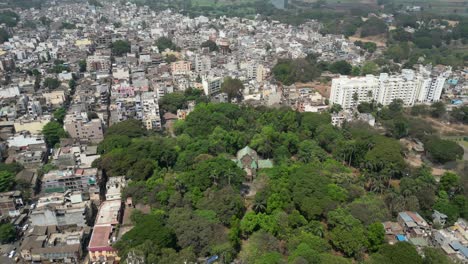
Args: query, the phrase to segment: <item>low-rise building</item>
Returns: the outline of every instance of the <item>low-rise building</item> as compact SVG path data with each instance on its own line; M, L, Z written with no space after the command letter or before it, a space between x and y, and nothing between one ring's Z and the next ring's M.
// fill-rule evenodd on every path
M10 192L6 192L0 193L0 215L3 216L8 216L12 217L20 215L19 208L24 205L23 204L21 193L20 191L8 191Z
M42 131L45 125L50 122L51 118L51 116L44 116L32 118L25 116L23 117L15 120L14 123L14 127L16 132L26 131L32 134L38 134L42 133Z
M96 220L88 247L89 255L91 261L96 262L105 263L119 260L118 251L111 246L116 240L116 226L120 223L122 214L122 202L119 200L113 200L109 201L105 201L101 204Z
M43 191L47 193L58 192L64 192L68 190L85 192L92 186L96 186L97 176L97 168L70 168L72 169L58 170L54 170L49 172L44 175L42 181Z
M91 225L92 223L95 211L92 206L91 202L83 200L82 192L71 192L69 191L65 193L53 193L39 198L35 209L31 212L30 217L31 224L34 226L48 226L52 225L63 226L75 225L83 227Z
M45 227L34 227L31 233L26 235L21 245L20 252L21 257L25 261L36 263L79 263L83 254L82 242L83 243L87 236L87 229L81 228L76 228L76 230L71 231L61 230L55 226L49 226Z

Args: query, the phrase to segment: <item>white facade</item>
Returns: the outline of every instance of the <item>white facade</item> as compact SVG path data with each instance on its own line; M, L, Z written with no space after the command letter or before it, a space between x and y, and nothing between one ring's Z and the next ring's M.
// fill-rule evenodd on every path
M223 82L223 78L219 77L213 78L209 77L207 78L203 78L202 82L203 88L205 95L209 96L219 93L221 90L221 86Z
M341 76L332 80L332 85L330 97L330 104L339 104L345 109L349 109L355 107L360 103L374 101L383 105L389 105L394 99L401 99L405 106L411 106L418 102L423 103L437 102L440 99L445 82L451 72L450 68L431 72L430 69L421 66L420 70L417 72L407 69L402 70L401 74L395 75L390 75L386 73L379 74L381 76L368 75L364 77L355 77Z

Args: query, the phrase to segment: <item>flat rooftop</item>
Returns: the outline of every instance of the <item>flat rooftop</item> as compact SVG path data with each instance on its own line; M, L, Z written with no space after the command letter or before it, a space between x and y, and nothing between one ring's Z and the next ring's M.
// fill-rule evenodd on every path
M118 224L118 218L121 207L121 201L119 200L113 200L111 201L104 201L101 205L98 212L95 225L112 224Z
M110 244L111 234L112 236L113 227L110 225L100 225L94 227L92 235L88 246L88 250L91 251L108 251L113 250Z

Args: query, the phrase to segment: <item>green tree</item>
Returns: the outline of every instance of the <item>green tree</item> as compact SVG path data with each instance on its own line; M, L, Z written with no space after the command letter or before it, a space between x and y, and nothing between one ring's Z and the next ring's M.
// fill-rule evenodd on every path
M2 44L7 41L9 40L10 36L10 34L3 28L1 28L0 31L0 44Z
M128 252L133 248L140 246L149 241L151 245L146 254L153 252L160 252L164 248L174 248L176 245L176 238L173 232L169 228L164 226L164 220L162 216L158 215L149 215L139 214L138 217L132 217L137 220L134 227L123 235L121 239L114 245L119 252L119 255L126 257Z
M161 37L156 40L155 44L158 48L159 52L162 52L166 50L167 49L175 51L179 49L172 41L170 38L165 37Z
M377 35L382 34L387 32L388 27L383 20L380 19L375 17L371 17L362 25L361 30L361 37L364 37Z
M80 60L78 63L79 67L79 71L82 72L86 72L87 68L87 64L86 60Z
M14 226L10 223L0 224L0 242L2 243L6 243L10 242L14 240L16 236L16 231Z
M208 47L210 51L211 52L220 50L219 49L219 48L215 42L211 40L208 40L204 42L201 45L201 47Z
M11 27L15 27L18 23L20 20L20 16L14 12L7 10L6 11L2 11L0 14L0 24L6 24L6 26Z
M187 104L187 99L183 93L177 92L173 92L175 93L170 93L163 96L160 101L159 104L160 104L160 108L164 110L166 112L176 113L178 109L181 109L186 108Z
M379 251L375 254L371 256L370 263L375 264L379 263L386 264L395 264L406 263L423 264L422 259L414 247L414 246L406 242L401 242L393 245L386 244L381 247Z
M118 40L114 42L113 42L111 46L112 52L113 55L117 56L121 56L126 54L130 52L131 50L130 42L126 40Z
M141 121L133 119L129 119L124 121L123 121L113 125L109 127L109 128L106 132L105 136L116 135L122 135L127 136L131 138L135 138L140 137L146 134L145 130L143 129L143 125Z
M379 69L377 64L371 61L365 63L362 68L362 75L373 74L377 74Z
M460 187L460 178L457 174L449 172L447 172L443 174L440 180L439 185L440 189L450 193L453 192Z
M385 230L382 223L380 222L375 222L368 227L367 231L367 235L369 243L369 250L374 251L376 251L384 244L385 240Z
M45 125L42 131L43 136L44 135L46 143L49 147L53 147L58 143L59 143L61 138L66 138L67 134L62 126L59 122L55 121L51 121Z
M462 158L464 152L463 148L456 143L452 141L440 139L440 138L434 136L425 140L424 143L425 148L431 159L436 162L442 164L450 161L454 161Z
M15 183L15 175L11 172L3 170L1 171L0 172L0 192L3 192L11 190Z
M423 264L453 264L454 262L450 260L450 258L440 249L438 248L426 247L423 249L424 255Z
M60 123L61 124L63 124L64 118L65 120L66 113L66 109L62 107L57 109L56 109L53 114L54 117L56 121Z
M344 75L350 75L352 70L352 65L347 62L348 61L341 60L333 63L329 66L329 70L333 73L338 73Z
M444 116L446 112L446 108L444 103L442 102L436 102L431 105L431 116L436 118L440 118Z
M59 88L60 84L61 84L59 80L55 78L46 78L44 81L44 87L45 87L51 90L55 90L55 89Z
M105 137L104 140L99 143L98 148L98 153L103 154L108 153L115 149L124 148L128 147L131 143L131 138L126 135L121 135L113 134Z
M244 88L244 86L242 82L238 79L234 79L230 77L226 77L223 82L221 86L221 91L227 94L228 98L228 102L231 102L232 97L233 98L238 98L241 96L241 92Z

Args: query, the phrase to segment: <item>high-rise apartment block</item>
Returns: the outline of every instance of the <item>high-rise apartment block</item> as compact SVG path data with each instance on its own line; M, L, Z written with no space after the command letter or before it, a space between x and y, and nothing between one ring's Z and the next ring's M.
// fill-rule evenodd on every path
M363 77L355 77L341 76L332 80L332 85L330 99L330 104L339 104L345 109L349 109L354 107L363 102L369 102L373 101L385 105L389 105L394 99L401 99L405 106L411 106L417 103L429 103L438 101L440 99L445 81L451 73L451 67L429 67L420 66L418 71L407 69L402 70L401 74L391 75L387 73L382 73L378 76L371 75L367 75Z

